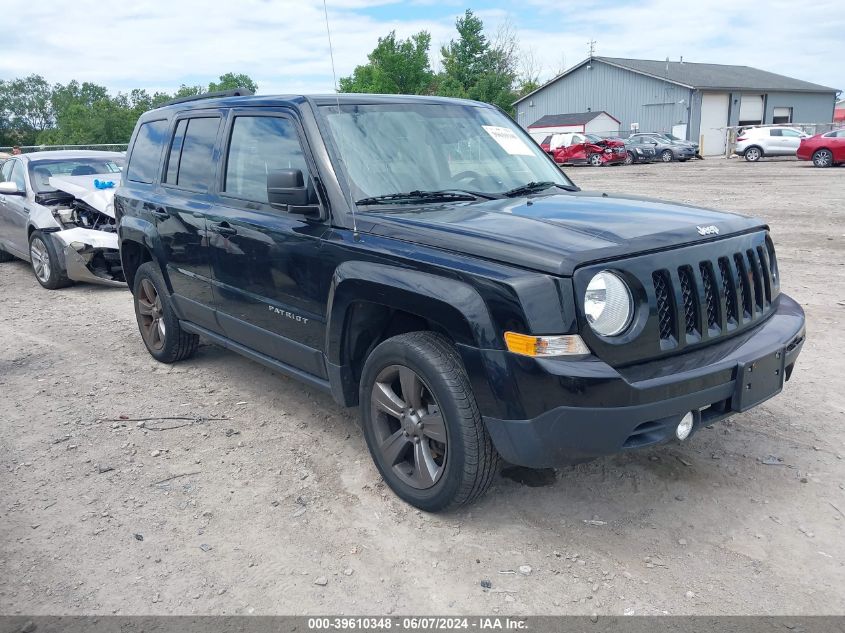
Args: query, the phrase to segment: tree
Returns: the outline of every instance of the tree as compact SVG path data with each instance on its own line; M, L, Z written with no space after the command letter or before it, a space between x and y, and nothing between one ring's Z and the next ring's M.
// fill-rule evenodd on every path
M440 49L444 68L437 81L437 93L444 96L464 97L494 104L507 111L511 111L515 95L513 88L516 76L516 66L518 43L514 29L509 23L505 23L498 31L492 44L485 36L483 22L468 8L465 13L456 20L457 40L452 40Z
M5 144L19 144L24 145L34 143L38 133L52 126L54 122L54 114L51 102L51 88L42 76L33 74L27 77L6 81L0 81L0 131L3 135Z
M428 32L422 31L405 40L396 38L395 31L391 31L386 37L379 38L377 46L368 56L368 64L356 66L351 76L341 78L339 82L339 92L377 93L382 94L426 94L430 92L434 74L431 69L428 55L432 37Z
M244 88L249 89L252 93L257 93L258 89L258 84L247 75L242 73L235 73L229 72L219 76L219 82L210 82L208 86L208 91L212 92L228 90L233 90L239 88Z

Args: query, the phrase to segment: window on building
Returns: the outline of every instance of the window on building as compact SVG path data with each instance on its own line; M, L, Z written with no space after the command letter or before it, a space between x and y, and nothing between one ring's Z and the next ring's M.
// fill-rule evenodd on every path
M134 182L147 183L152 183L158 170L162 147L165 143L168 124L166 120L160 120L142 124L138 132L127 167L127 179Z
M792 119L793 107L775 107L773 110L773 115L772 124L785 124L792 123Z
M238 116L234 121L228 155L224 191L233 196L259 202L268 202L267 189L267 175L272 171L284 169L300 169L307 180L308 169L303 151L294 124L286 118L265 116Z
M215 176L215 168L213 160L213 152L217 137L221 118L217 117L187 118L184 128L181 121L177 126L168 159L166 182L197 192L206 192L211 186Z

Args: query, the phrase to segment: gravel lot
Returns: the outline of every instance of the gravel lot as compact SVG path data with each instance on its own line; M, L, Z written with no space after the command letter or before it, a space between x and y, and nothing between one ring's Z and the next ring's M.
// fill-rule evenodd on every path
M818 169L792 160L747 162L710 159L683 164L567 169L583 188L640 194L761 215L772 225L785 290L807 311L809 337L794 375L781 396L696 436L691 443L640 451L558 471L549 486L527 487L503 477L480 503L451 515L425 515L400 502L380 482L355 423L356 410L342 410L327 397L215 346L204 345L194 359L174 366L157 365L141 346L128 291L81 285L51 293L40 288L24 262L0 266L0 614L290 614L294 613L583 614L784 614L845 613L845 397L843 323L845 312L845 169ZM151 420L144 429L128 418L185 417L190 420Z

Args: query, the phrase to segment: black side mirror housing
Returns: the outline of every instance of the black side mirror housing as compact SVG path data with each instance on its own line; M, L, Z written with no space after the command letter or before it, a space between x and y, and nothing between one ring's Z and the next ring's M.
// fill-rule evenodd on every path
M319 208L314 202L312 192L306 184L301 170L292 168L270 171L267 175L267 190L268 202L272 205L278 207L285 207L288 212L305 215L319 215Z

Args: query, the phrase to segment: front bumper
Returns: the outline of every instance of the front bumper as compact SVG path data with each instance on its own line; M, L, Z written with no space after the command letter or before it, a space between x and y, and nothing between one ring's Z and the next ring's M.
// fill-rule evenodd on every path
M708 347L672 358L616 369L595 358L586 360L518 359L510 355L508 364L525 408L538 401L543 409L528 419L500 419L484 416L485 424L500 455L511 463L535 468L577 463L601 456L660 443L674 438L675 429L683 416L692 410L695 419L694 430L749 408L778 393L791 374L804 342L805 322L802 307L782 293L777 310L763 323L751 330ZM760 394L757 382L749 394L744 394L746 372L755 363L770 368L772 361L780 363L780 385L764 385Z
M105 268L108 259L114 269L119 268L118 234L78 227L52 233L64 258L64 264L68 278L75 281L95 283L108 286L121 287L127 285L120 277L122 273L122 268L119 275L115 275Z

